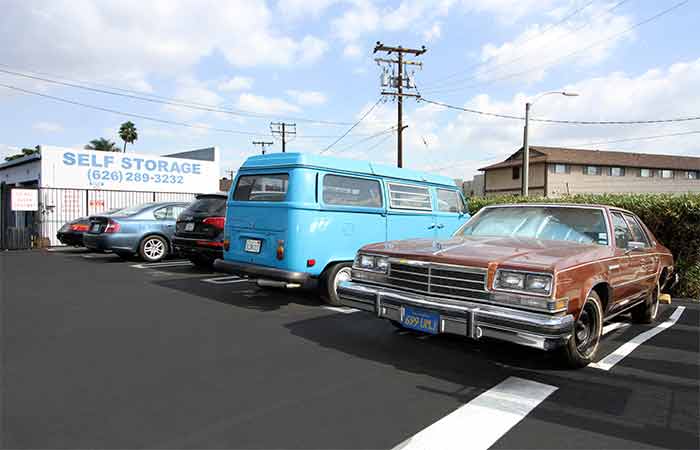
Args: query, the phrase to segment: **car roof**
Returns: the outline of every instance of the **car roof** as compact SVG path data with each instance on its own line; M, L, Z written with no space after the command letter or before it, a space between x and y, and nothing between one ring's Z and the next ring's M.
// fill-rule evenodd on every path
M484 206L486 207L526 207L530 206L541 207L573 207L595 209L601 209L613 211L618 211L635 215L632 211L617 207L608 205L598 204L573 203L569 202L542 203L518 203L496 204Z
M207 193L205 194L200 194L196 195L196 199L205 198L214 198L227 199L228 195L224 193Z
M424 182L453 187L457 187L453 179L449 177L425 172L379 164L372 162L305 153L270 153L263 155L250 156L241 166L240 171L255 169L285 168L294 167L305 167L354 173L362 175L374 175L401 180Z

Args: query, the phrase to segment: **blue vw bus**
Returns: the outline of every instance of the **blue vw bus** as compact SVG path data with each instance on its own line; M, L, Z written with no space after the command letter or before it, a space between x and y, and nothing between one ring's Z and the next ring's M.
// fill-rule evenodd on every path
M433 238L448 237L469 218L461 191L449 177L360 161L300 153L278 153L249 157L239 169L228 197L225 226L223 259L217 259L214 267L221 271L256 278L260 286L320 288L322 296L329 304L339 304L336 288L339 282L349 279L351 266L357 250L365 244L416 237Z

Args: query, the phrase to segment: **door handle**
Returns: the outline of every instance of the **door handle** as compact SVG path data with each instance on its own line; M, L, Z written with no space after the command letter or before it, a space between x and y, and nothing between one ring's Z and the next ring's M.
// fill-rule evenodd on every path
M437 228L440 229L444 228L444 224L437 224Z
M428 227L429 230L435 229L436 228L436 224L434 223L429 226Z

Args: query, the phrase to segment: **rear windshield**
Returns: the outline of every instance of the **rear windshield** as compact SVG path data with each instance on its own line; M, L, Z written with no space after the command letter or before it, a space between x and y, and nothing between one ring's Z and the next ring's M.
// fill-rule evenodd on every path
M226 207L226 199L217 197L204 197L196 200L187 207L183 212L183 214L204 214L212 216L224 216Z
M148 207L153 205L153 203L144 203L146 204L141 204L119 210L115 212L109 213L109 215L122 216L127 216L136 214L140 212Z
M235 190L233 194L233 199L237 201L253 201L280 202L285 200L288 189L288 174L260 174L256 175L244 175L239 177Z

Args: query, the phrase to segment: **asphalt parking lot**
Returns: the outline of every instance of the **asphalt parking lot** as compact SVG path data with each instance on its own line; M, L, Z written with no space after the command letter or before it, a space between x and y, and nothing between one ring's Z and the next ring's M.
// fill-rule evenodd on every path
M342 308L327 308L311 293L262 290L252 282L196 269L182 260L150 265L76 250L53 252L7 252L0 254L2 334L2 419L0 433L3 448L262 448L473 448L698 448L700 444L699 420L700 374L700 308L697 303L677 300L662 306L661 321L649 326L629 325L624 318L607 328L598 365L575 371L562 369L553 355L508 344L418 334L397 329L366 314Z

